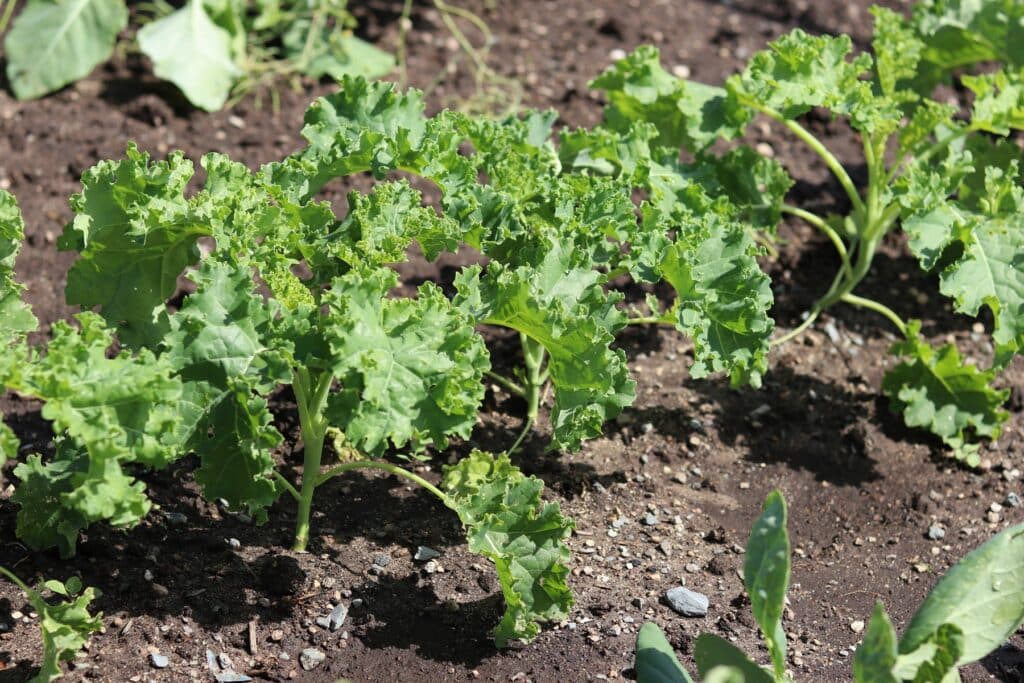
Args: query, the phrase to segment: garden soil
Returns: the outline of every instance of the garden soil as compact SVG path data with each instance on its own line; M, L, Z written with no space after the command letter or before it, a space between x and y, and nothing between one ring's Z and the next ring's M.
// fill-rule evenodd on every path
M6 489L0 502L0 563L28 580L77 574L101 591L104 629L69 669L69 681L208 681L230 669L262 681L581 681L631 679L635 635L643 621L657 621L689 666L695 637L706 630L727 638L766 663L740 576L747 533L767 492L780 487L789 502L793 561L792 585L784 617L793 676L802 681L850 681L851 658L875 603L881 600L900 629L946 569L995 532L1024 518L1024 510L1004 504L1010 492L1020 493L1024 431L1020 390L1024 367L1018 360L999 382L1013 390L1005 435L982 450L983 469L972 472L953 463L938 441L904 427L878 389L894 337L883 318L838 306L802 337L776 351L762 389L732 389L722 379L691 380L692 343L673 329L631 329L620 339L638 383L637 402L578 454L547 453L544 421L515 461L547 483L547 495L576 520L571 581L577 602L566 623L547 627L533 643L497 651L487 634L502 613L499 587L489 562L466 551L457 518L428 493L379 474L345 476L319 491L310 553L289 552L295 507L283 498L261 528L200 498L193 481L191 460L143 477L160 509L130 532L92 527L72 560L30 551L15 541L15 508ZM136 56L128 55L57 94L36 102L18 102L0 91L0 186L14 192L24 211L29 239L16 265L43 325L72 314L61 295L71 256L55 251L81 172L99 160L121 156L129 139L159 157L178 148L194 159L214 149L255 167L299 148L303 107L327 85L283 86L276 107L267 93L212 115L192 110ZM557 0L459 3L478 11L495 35L490 63L522 85L525 105L560 110L560 125L594 125L604 102L585 86L622 51L646 42L659 45L666 66L697 80L718 84L767 41L797 25L813 32L848 32L862 48L870 36L868 5L862 0ZM985 363L992 353L983 333L992 323L957 316L896 239L886 245L862 289L889 303L904 317L919 317L933 341L953 340L969 356ZM410 84L426 88L431 109L472 96L474 79L431 2L415 2L408 46ZM838 267L826 243L801 224L783 225L781 257L764 265L773 277L778 328L793 328ZM793 198L817 210L843 209L844 198L822 164L794 139L760 121L751 128L750 142L780 157L798 180ZM25 681L39 664L38 624L23 596L6 582L0 590L0 681ZM456 456L474 446L499 450L511 444L523 421L523 403L492 387L473 443L457 446ZM966 681L1022 681L1024 639L1020 635L963 674ZM390 50L397 43L399 1L354 4L365 36ZM46 450L49 436L36 404L7 395L0 405L24 443ZM842 125L812 114L809 126L863 177L857 143ZM709 596L710 610L704 618L683 618L661 600L667 589L682 584ZM416 263L402 272L408 283L451 276L445 264ZM516 363L513 338L491 334L496 366ZM286 392L277 398L282 432L297 439L295 411ZM350 608L345 624L334 632L315 624L340 602ZM299 658L310 647L327 656L308 672ZM299 449L280 453L290 477L302 461ZM412 558L421 545L441 553L431 567ZM348 187L335 182L324 195L342 205ZM435 481L441 462L417 470ZM152 652L168 657L167 668L154 668ZM927 538L932 526L945 531L942 539Z

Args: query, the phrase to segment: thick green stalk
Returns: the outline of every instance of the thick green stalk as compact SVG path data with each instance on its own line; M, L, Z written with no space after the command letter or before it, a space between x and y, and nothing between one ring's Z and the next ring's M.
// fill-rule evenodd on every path
M527 413L527 419L532 424L536 420L539 410L541 391L546 378L543 372L543 368L545 357L545 348L526 335L520 334L526 370L526 375L524 385L526 399L528 408Z
M304 446L304 454L302 484L299 492L296 525L293 548L297 552L305 552L309 540L311 509L314 493L319 481L324 441L328 425L322 415L332 378L330 374L326 372L314 381L306 369L296 371L293 382L300 419L301 430Z

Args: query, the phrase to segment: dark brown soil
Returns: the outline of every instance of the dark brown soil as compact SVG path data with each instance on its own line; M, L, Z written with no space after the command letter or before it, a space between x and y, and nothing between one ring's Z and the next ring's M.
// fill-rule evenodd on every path
M375 474L337 480L318 495L312 552L300 555L288 552L294 508L285 500L262 528L226 513L198 497L187 461L145 479L161 509L130 533L91 528L73 561L27 551L14 540L14 505L0 500L0 562L30 580L80 573L87 585L99 586L106 630L75 663L70 678L109 681L211 680L205 653L228 654L237 669L259 680L583 681L630 678L635 632L645 620L657 621L687 660L696 635L716 631L766 662L739 578L748 529L767 491L779 486L789 500L794 551L793 585L785 621L794 676L803 681L847 680L858 635L850 627L882 600L899 629L945 569L1000 528L1024 519L1021 508L989 511L1019 485L1024 432L1019 396L1003 439L983 450L985 469L971 473L948 460L938 442L903 427L878 390L891 338L882 319L839 307L800 340L775 353L763 390L734 391L721 381L692 381L687 374L691 344L674 330L633 330L621 339L639 383L637 404L576 456L545 454L543 437L530 440L517 462L546 481L549 493L576 521L572 583L578 603L567 623L547 629L534 643L497 652L487 636L502 608L491 566L465 549L457 520L427 493ZM21 103L0 91L0 185L16 194L28 223L28 242L17 265L37 314L46 324L71 314L61 295L69 257L54 252L81 172L100 159L120 156L129 138L158 156L178 147L194 158L215 149L254 166L295 150L304 106L327 86L282 91L279 111L250 100L217 115L194 112L132 58L99 70L88 79L42 101ZM484 16L497 37L492 64L524 83L526 104L560 109L565 124L588 125L599 120L601 101L585 85L611 61L611 52L655 42L668 65L686 65L695 79L718 83L768 40L797 25L812 31L848 31L863 45L870 27L866 1L521 0L503 3L466 2ZM985 357L984 339L968 319L956 315L895 241L881 257L865 287L908 316L923 318L928 335L953 338L966 353ZM772 267L779 327L792 327L837 267L827 248L801 225L789 225L782 259ZM39 663L38 627L19 592L0 584L0 681L24 681ZM825 207L839 196L818 160L780 132L755 126L755 142L768 142L800 181L794 193L801 202ZM421 87L431 83L454 53L434 9L417 2L410 40L410 82ZM496 391L474 441L483 448L501 449L512 442L523 405ZM1024 640L1020 636L965 673L965 681L1022 681ZM710 596L711 612L703 619L679 618L659 601L665 590L681 582ZM363 9L363 30L385 47L395 45L398 2L379 1ZM0 404L25 443L46 444L36 407L9 397ZM816 119L810 124L849 164L858 165L857 145L838 124ZM462 68L429 95L433 107L470 93L471 78ZM343 630L332 634L313 624L339 600L353 606ZM420 544L440 550L443 572L429 574L410 556ZM299 652L315 645L328 656L312 673L298 667ZM1019 388L1024 368L1018 360L1001 382ZM150 651L170 657L168 669L152 669ZM947 530L942 542L925 538L931 523ZM165 513L183 513L188 522L174 524ZM641 522L649 511L659 519L652 527Z

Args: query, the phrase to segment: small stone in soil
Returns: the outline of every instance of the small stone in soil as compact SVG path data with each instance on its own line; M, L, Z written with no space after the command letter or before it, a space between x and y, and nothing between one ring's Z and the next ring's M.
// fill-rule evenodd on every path
M628 523L628 519L624 517L620 517L612 522L611 526L616 529L620 529Z
M691 617L699 617L704 616L708 613L709 605L709 601L708 597L700 593L693 591L681 586L678 586L666 591L665 598L671 608L676 612L684 616Z
M153 667L159 669L163 669L169 667L169 659L165 656L158 653L150 653L150 661Z
M643 523L648 526L656 526L659 522L658 518L654 513L649 513L644 517Z
M380 554L375 556L373 561L375 565L381 567L385 567L389 565L391 561L390 555L384 554Z
M250 683L253 679L247 675L238 673L233 671L223 672L215 675L214 678L217 683Z
M1007 494L1004 502L1007 506L1016 508L1021 506L1022 502L1020 497L1016 492L1011 492Z
M188 522L187 516L182 513L176 512L165 512L164 515L169 524L176 526L186 525Z
M316 623L320 626L333 632L339 630L346 620L348 613L348 607L342 603L337 604L328 616L317 618Z
M850 629L855 633L860 633L864 630L865 622L861 620L856 620L850 623Z
M238 550L241 548L241 544L239 540L235 538L230 538L226 539L227 545L233 550Z
M300 655L300 664L304 670L309 671L315 668L325 661L326 655L322 652L314 648L305 648Z
M440 556L439 552L427 546L419 546L413 558L415 561L426 561L431 560Z
M927 537L931 540L942 540L945 536L945 530L941 527L937 525L933 525L928 528Z

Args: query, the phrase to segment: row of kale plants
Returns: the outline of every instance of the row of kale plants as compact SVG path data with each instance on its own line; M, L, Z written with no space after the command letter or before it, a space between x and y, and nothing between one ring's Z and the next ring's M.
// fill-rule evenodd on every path
M1000 436L1007 394L991 384L1024 345L1024 194L1015 131L1024 128L1024 57L1016 46L1024 8L1010 0L971 8L924 2L908 18L877 8L872 52L853 55L850 38L793 32L775 41L721 87L679 80L661 68L654 48L639 48L591 83L609 99L603 123L593 129L555 130L556 112L535 112L499 120L447 111L428 117L420 93L347 77L336 94L315 101L305 115L306 148L254 171L217 153L204 155L202 189L186 192L196 169L180 152L161 162L130 144L124 159L101 161L86 172L58 248L78 255L68 275L66 301L83 307L75 322L56 322L45 348L28 343L37 323L13 274L24 227L14 198L0 190L0 379L7 390L38 400L55 433L53 452L24 454L12 429L0 425L0 461L13 458L19 536L28 546L73 555L80 531L96 522L130 528L152 509L139 473L195 454L202 493L262 522L281 497L297 506L294 550L307 548L315 490L354 469L381 469L426 488L456 513L465 527L469 547L494 562L508 610L494 632L497 645L537 635L540 621L564 619L573 601L567 582L571 523L505 455L476 452L445 468L439 487L402 465L471 439L488 381L524 398L526 431L534 428L545 401L550 448L574 452L633 401L635 384L615 337L628 325L672 324L693 340L692 378L724 372L735 386L759 387L772 347L795 337L831 305L845 303L879 312L902 336L881 388L910 426L931 430L962 460L976 465L979 442ZM937 349L920 335L920 322L902 319L886 305L856 294L884 237L901 226L922 268L940 273L941 290L963 314L991 310L995 360L988 370L967 363L951 343ZM806 221L829 239L840 263L834 279L797 329L774 338L770 280L759 266L785 213ZM715 144L738 138L758 113L778 122L821 157L849 198L849 214L821 216L786 201L793 182L781 164L743 144ZM467 246L482 255L479 263L460 268L450 297L429 281L407 299L391 295L399 281L392 265L406 260L414 244L428 261ZM814 107L847 121L863 143L868 182L859 189L838 159L798 121ZM301 480L290 479L275 415L282 387L290 387L300 417ZM508 327L521 338L522 364L511 377L494 373L480 326ZM670 303L648 298L646 311L624 306L613 284L626 276L635 283L666 283L676 294ZM317 196L328 182L359 174L373 175L373 191L350 193L343 218ZM999 68L957 80L972 95L958 106L929 97L972 64L994 62ZM441 191L439 207L425 206L407 175L427 180ZM178 297L182 275L192 284Z

